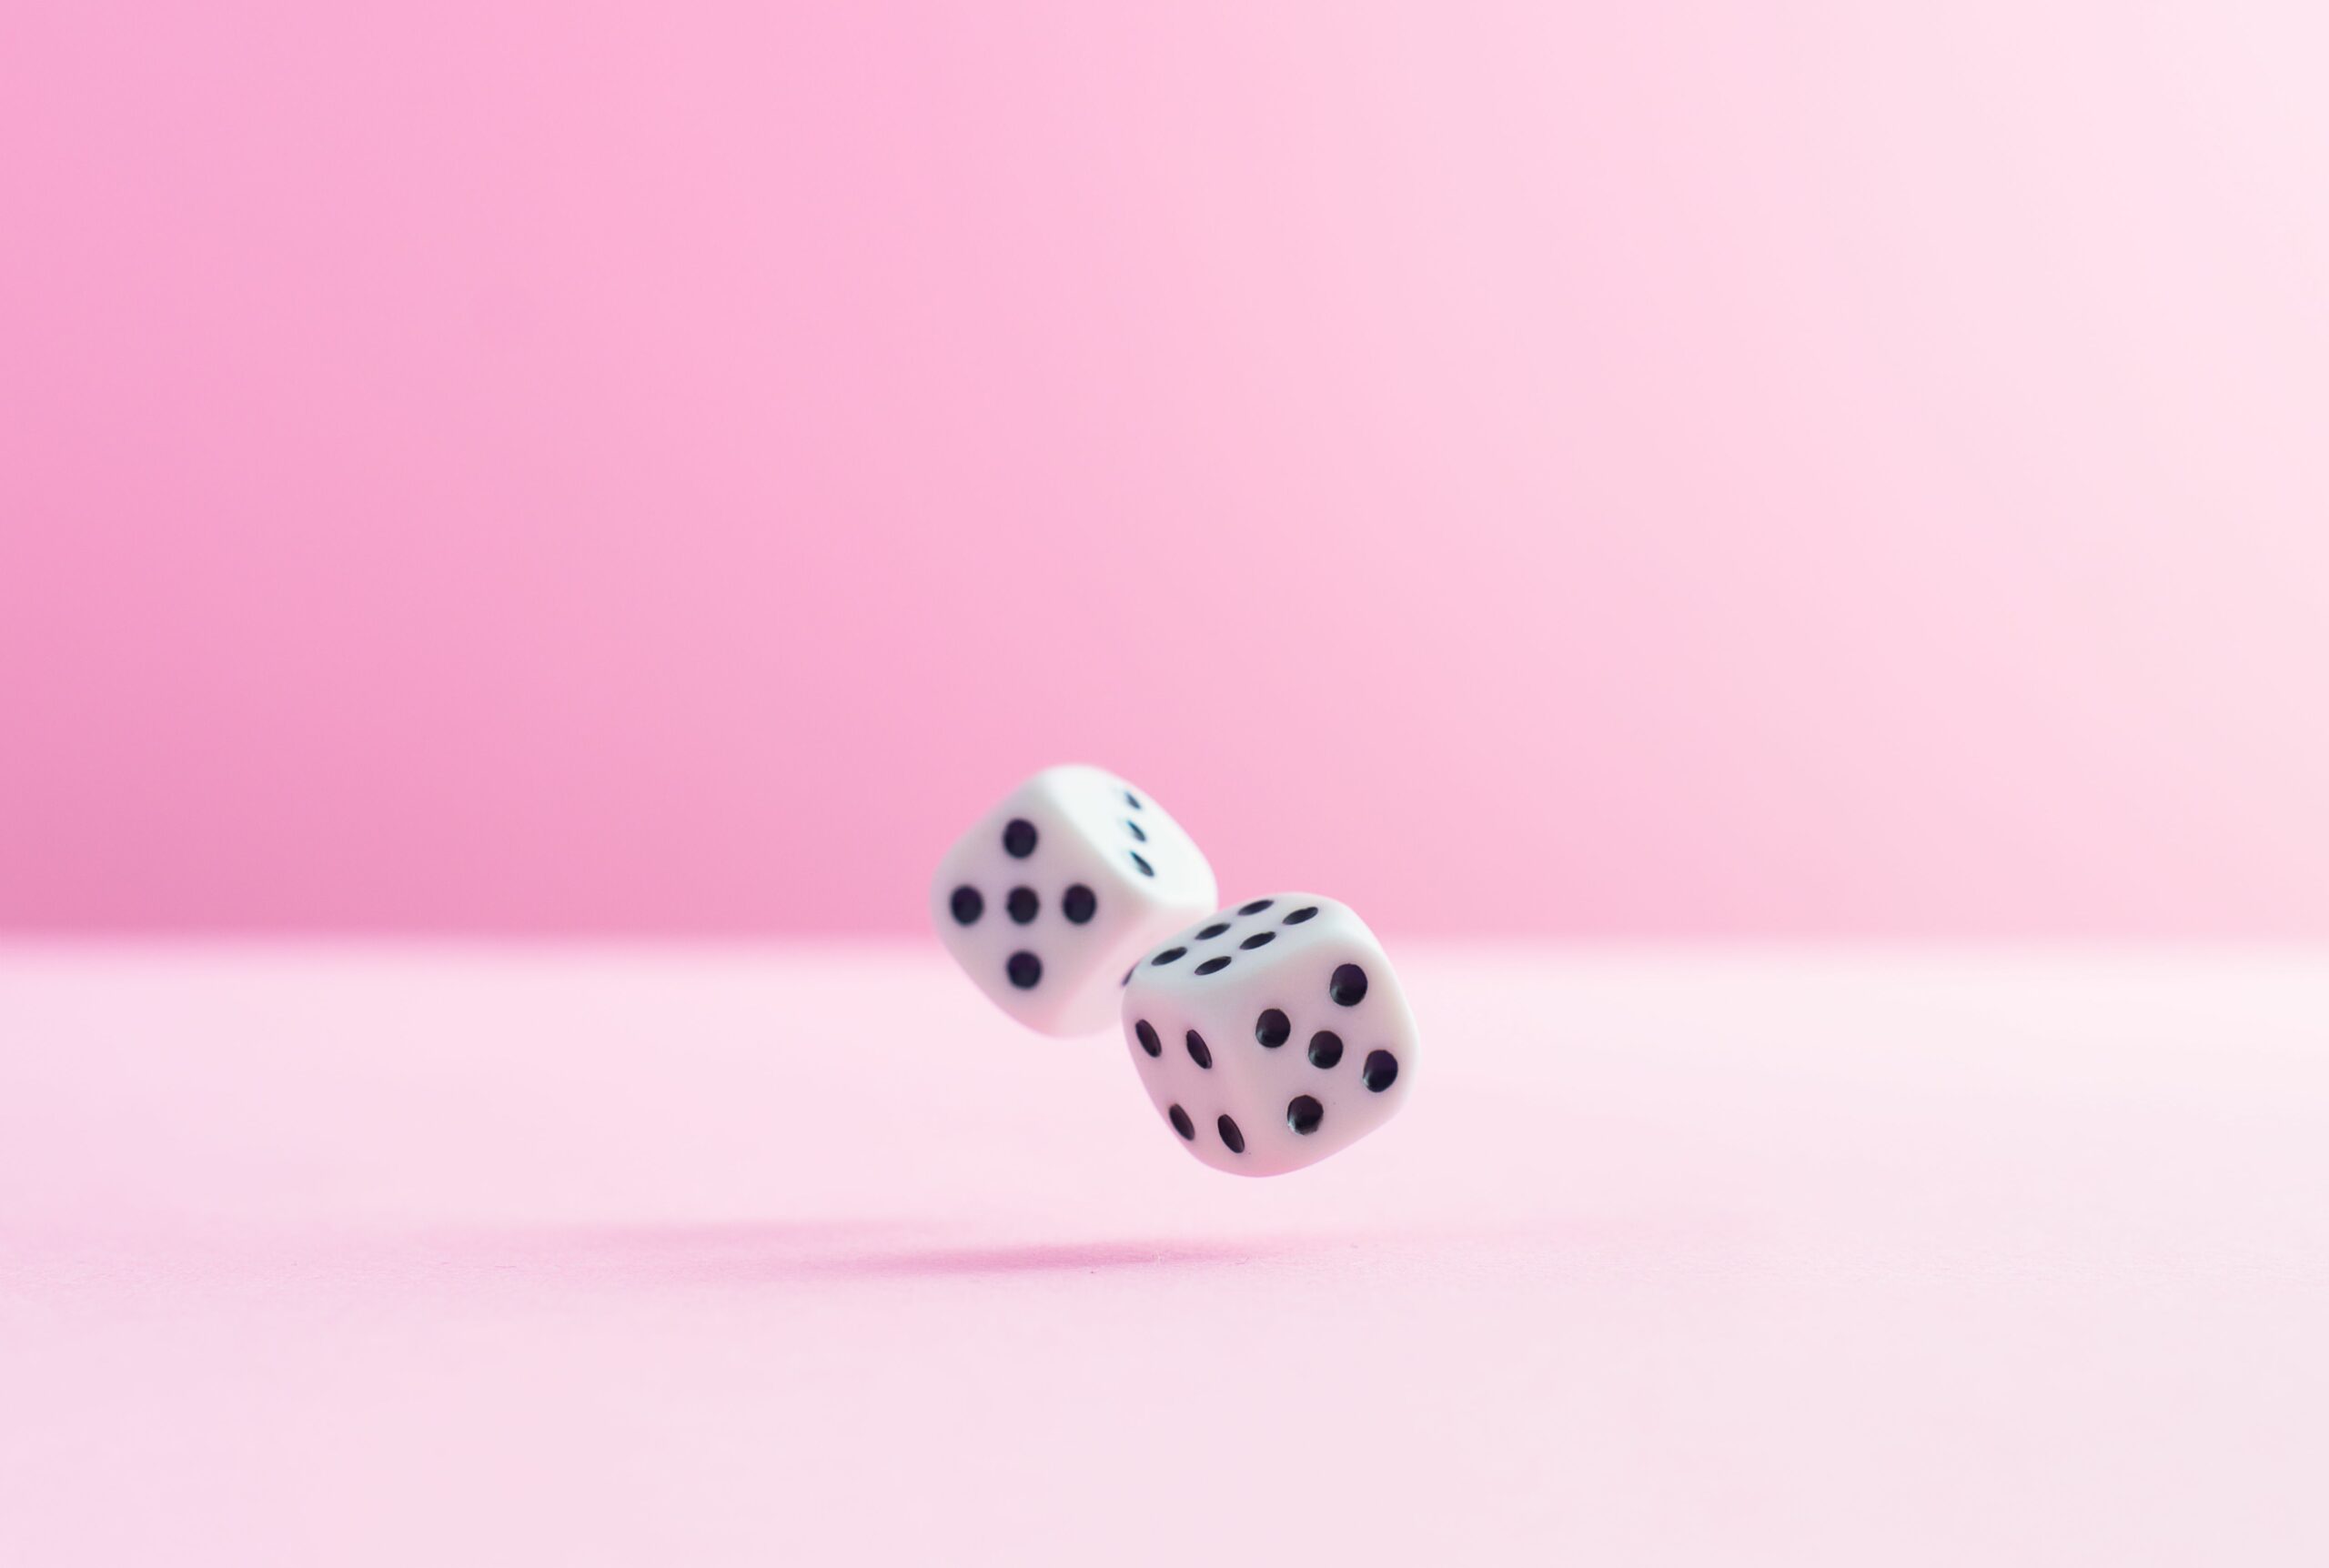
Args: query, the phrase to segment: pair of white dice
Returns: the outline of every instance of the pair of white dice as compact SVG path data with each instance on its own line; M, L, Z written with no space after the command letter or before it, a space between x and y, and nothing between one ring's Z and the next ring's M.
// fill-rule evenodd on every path
M1268 1176L1308 1166L1373 1131L1397 1111L1412 1085L1417 1030L1396 976L1373 932L1343 903L1311 894L1284 893L1218 909L1215 876L1190 836L1145 792L1097 767L1064 766L1044 770L1020 786L960 839L943 859L932 886L932 918L949 952L1000 1007L1026 1025L1054 1036L1093 1032L1119 1018L1133 1061L1160 1116L1197 1160L1227 1172Z

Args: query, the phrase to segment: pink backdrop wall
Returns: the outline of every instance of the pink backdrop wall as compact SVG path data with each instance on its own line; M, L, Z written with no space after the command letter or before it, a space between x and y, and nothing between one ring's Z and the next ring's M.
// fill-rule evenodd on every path
M2320 6L2167 4L1171 6L1144 19L1097 7L397 5L173 6L17 0L0 17L0 918L14 929L910 930L943 839L1022 771L1060 759L1102 759L1148 783L1209 844L1229 890L1304 882L1346 893L1391 931L2298 934L2329 928L2329 25Z

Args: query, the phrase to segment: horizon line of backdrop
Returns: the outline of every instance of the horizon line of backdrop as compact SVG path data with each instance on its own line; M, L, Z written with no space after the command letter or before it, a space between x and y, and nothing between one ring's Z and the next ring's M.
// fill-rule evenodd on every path
M1062 759L1103 762L1157 793L1208 848L1227 895L1302 886L1348 898L1387 932L1650 936L2314 936L2329 920L2329 15L2294 4L1802 5L1759 16L1693 4L1033 7L349 4L325 11L30 0L0 33L0 915L12 931L908 932L943 845L1023 773Z

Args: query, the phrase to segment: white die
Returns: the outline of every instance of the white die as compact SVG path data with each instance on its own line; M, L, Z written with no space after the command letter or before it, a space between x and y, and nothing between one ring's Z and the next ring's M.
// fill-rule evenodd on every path
M1103 769L1071 764L1044 769L1018 787L950 848L931 884L931 914L943 943L975 982L1003 1010L1031 1028L1054 1035L1089 1033L1108 1027L1115 1013L1121 974L1164 936L1215 906L1218 892L1213 871L1189 835L1145 792Z
M1122 1017L1132 1060L1158 1111L1197 1160L1224 1171L1257 1176L1284 1173L1313 1163L1367 1135L1398 1111L1411 1088L1417 1036L1413 1016L1378 940L1354 911L1330 899L1296 892L1250 901L1202 920L1141 959L1124 991Z

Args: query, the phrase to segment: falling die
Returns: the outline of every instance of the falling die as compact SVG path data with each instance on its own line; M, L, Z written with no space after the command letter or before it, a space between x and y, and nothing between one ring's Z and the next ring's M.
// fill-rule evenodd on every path
M1165 940L1134 966L1123 987L1121 1015L1133 1064L1158 1112L1178 1141L1200 1161L1224 1171L1254 1176L1282 1174L1315 1163L1366 1136L1396 1114L1412 1086L1418 1032L1401 988L1378 940L1348 906L1314 894L1279 894L1219 911Z

